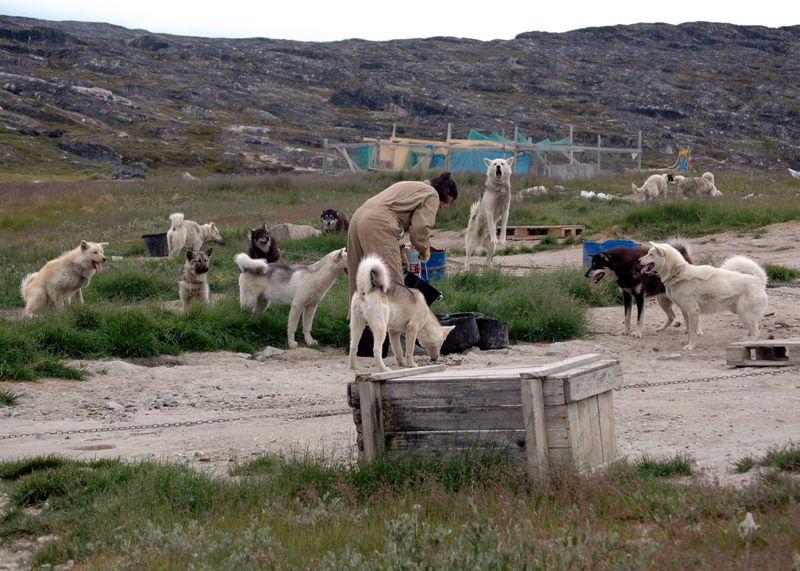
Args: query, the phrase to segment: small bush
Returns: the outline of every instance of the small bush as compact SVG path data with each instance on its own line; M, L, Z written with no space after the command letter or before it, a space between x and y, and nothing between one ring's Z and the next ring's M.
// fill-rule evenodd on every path
M764 268L768 276L768 283L771 285L790 283L797 281L800 277L800 270L776 264L766 263Z
M0 406L11 406L15 405L20 395L17 394L5 389L0 389Z

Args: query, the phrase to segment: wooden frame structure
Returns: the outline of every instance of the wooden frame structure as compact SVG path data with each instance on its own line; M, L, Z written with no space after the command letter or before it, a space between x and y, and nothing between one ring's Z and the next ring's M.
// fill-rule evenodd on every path
M617 457L612 391L622 383L621 367L617 360L601 358L598 354L587 354L544 365L470 369L405 370L373 375L361 375L348 386L348 401L353 408L362 460L371 461L381 456L411 450L422 450L450 454L475 448L486 448L504 451L527 462L528 471L532 478L547 478L553 469L569 467L582 471L606 464Z

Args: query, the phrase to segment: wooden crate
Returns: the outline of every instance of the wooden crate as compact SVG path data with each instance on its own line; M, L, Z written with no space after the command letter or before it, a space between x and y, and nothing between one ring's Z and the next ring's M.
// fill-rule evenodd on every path
M546 477L552 467L572 466L581 471L606 463L616 456L612 390L621 384L621 369L618 361L590 354L543 365L426 371L408 370L373 376L360 376L348 386L348 401L353 410L362 458L369 461L383 455L412 449L454 454L478 447L501 449L527 462L531 476Z
M793 338L784 340L744 341L731 344L726 349L726 363L731 366L772 366L770 367L800 365L800 338Z
M571 236L580 236L586 227L582 225L555 225L553 226L508 226L506 234L507 240L531 240L540 239L548 235L554 236L557 238L563 238ZM496 234L500 237L501 229L498 225Z

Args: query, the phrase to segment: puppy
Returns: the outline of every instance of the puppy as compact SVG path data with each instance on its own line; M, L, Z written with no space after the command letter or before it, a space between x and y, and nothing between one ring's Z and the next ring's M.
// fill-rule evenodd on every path
M472 205L468 224L465 236L465 247L466 251L465 270L469 269L470 259L476 249L481 246L485 248L487 256L487 264L491 264L497 245L506 246L507 225L511 200L511 186L510 181L514 156L507 159L493 159L483 158L487 168L484 190L479 201ZM497 236L497 225L500 221L500 237Z
M644 197L645 201L660 199L666 200L668 195L668 184L673 182L673 175L669 174L653 174L647 179L639 189L635 184L631 182L633 193Z
M186 255L186 260L183 265L181 278L179 281L179 295L184 311L190 305L196 302L210 303L210 290L208 280L209 263L213 248L209 248L206 252L189 249Z
M184 219L183 213L174 213L169 216L171 222L171 226L167 233L168 253L168 257L173 257L178 254L183 247L192 250L199 250L206 241L214 241L218 243L223 243L222 238L217 228L213 222L201 225L196 222Z
M370 327L374 338L373 354L376 364L381 371L389 371L382 358L382 346L388 330L390 342L399 366L417 367L413 357L415 344L417 337L433 361L437 360L444 340L455 326L441 326L428 306L421 292L390 280L388 267L378 255L370 254L360 262L357 272L357 289L351 300L350 313L350 336L349 367L355 370L358 344L366 325ZM404 358L400 339L400 334L405 334L406 349Z
M248 235L250 242L248 254L251 259L263 259L270 263L278 262L281 258L281 253L275 240L265 223L263 226L249 231Z
M322 231L326 233L336 233L347 232L349 227L349 221L347 217L344 213L333 209L324 209L320 216Z
M75 296L83 304L82 289L88 286L93 275L101 270L107 259L104 254L104 247L109 244L105 242L99 243L83 241L76 248L45 264L39 271L27 274L21 283L20 292L25 304L25 315L30 317L52 307L59 307L71 302Z
M239 279L240 293L240 308L253 310L253 315L259 315L268 309L271 303L290 304L287 328L288 345L292 350L298 346L295 336L301 313L303 317L303 332L306 345L311 345L316 343L311 334L314 316L318 306L338 277L346 273L347 261L346 249L342 248L329 253L319 261L307 266L278 263L269 264L262 259L255 260L243 253L236 255L235 260L241 271Z
M677 250L668 244L652 242L647 254L640 259L643 273L656 272L660 275L668 296L680 309L686 322L688 340L683 350L693 350L695 346L700 315L729 311L737 315L747 330L749 339L757 338L759 331L759 321L765 314L768 299L766 291L767 276L762 267L752 260L743 256L734 256L728 259L718 268L708 265L692 265L687 263Z

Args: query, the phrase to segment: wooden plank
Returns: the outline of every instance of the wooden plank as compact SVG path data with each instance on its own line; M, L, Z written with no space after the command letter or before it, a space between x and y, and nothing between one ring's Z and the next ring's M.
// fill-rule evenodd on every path
M382 455L385 449L385 444L381 398L381 389L380 382L361 382L359 386L360 405L362 420L362 426L364 450L364 459L369 462L374 460Z
M758 340L738 342L726 346L726 363L731 366L792 366L800 364L800 339L794 338L785 340Z
M600 429L600 438L602 450L602 459L603 463L607 463L616 460L618 455L616 434L615 429L615 419L613 399L613 391L609 391L597 395L597 399Z
M584 365L598 360L602 357L598 354L591 353L576 356L551 363L537 366L521 372L520 375L522 379L531 378L538 378L553 375L562 371Z
M435 382L420 380L384 381L382 395L386 408L413 407L471 406L506 405L520 405L520 379L486 381L479 379L466 379L442 380Z
M731 343L729 346L749 347L772 347L776 346L793 347L800 347L800 338L788 338L790 339L774 340L749 340Z
M568 404L569 427L570 425L569 439L575 467L578 471L584 471L602 462L602 451L599 434L599 422L596 397L592 397Z
M565 398L566 402L573 402L588 398L600 393L615 389L622 385L622 371L619 362L615 360L607 360L577 368L551 376L550 379L563 379Z
M397 432L485 430L520 430L524 428L522 407L517 399L517 405L509 406L462 407L418 407L414 408L400 407L388 407L384 400L384 433Z
M441 364L434 364L412 368L405 368L393 370L385 372L375 373L356 373L356 382L387 380L406 377L411 375L431 373L445 370L447 365Z
M521 380L520 388L526 441L527 467L529 476L534 479L545 479L549 477L549 468L547 434L545 422L545 411L542 380L537 378Z
M464 431L410 432L400 432L388 434L386 438L388 448L396 450L404 450L421 448L425 449L444 450L450 448L465 450L477 448L488 448L499 450L517 451L524 453L526 447L525 430L493 431Z
M546 442L548 450L559 448L571 448L570 436L570 432L568 428L554 428L548 424L546 431Z

